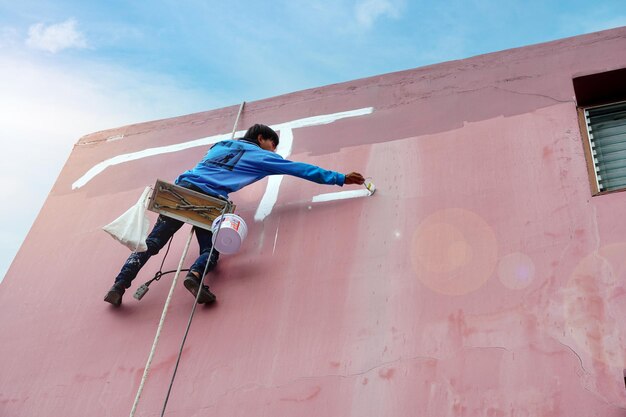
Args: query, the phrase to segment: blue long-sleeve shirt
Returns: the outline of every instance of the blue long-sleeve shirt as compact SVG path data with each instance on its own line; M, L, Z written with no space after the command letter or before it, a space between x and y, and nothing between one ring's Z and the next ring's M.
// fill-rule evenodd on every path
M269 175L280 174L291 175L322 184L343 186L345 179L345 175L338 172L326 170L314 165L287 160L277 154L263 149L253 143L242 140L224 140L212 146L203 159L192 169L184 172L176 179L175 183L188 182L210 194L218 194L227 198L229 193L236 191Z

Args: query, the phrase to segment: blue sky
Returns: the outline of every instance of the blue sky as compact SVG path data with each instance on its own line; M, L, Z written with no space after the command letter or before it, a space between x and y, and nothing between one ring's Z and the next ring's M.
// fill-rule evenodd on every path
M0 1L0 138L3 150L0 157L0 184L5 202L0 209L0 277L1 281L76 141L85 134L129 124L213 109L305 89L477 55L626 25L625 1L457 1L423 2L403 0L299 1L128 1Z

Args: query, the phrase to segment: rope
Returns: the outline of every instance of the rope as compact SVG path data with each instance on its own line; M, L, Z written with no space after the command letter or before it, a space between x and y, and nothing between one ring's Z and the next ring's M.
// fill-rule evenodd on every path
M134 417L149 371L154 355L173 293L179 276L194 233L194 228L192 227L175 275L163 309L161 317L149 356L144 371L129 417ZM203 274L200 280L200 284L183 339L181 344L176 363L162 410L161 417L163 417L169 398L182 354L184 346L198 302L204 280L214 249L212 245ZM233 139L237 126L246 101L242 101L233 128L231 135L231 139ZM220 215L223 216L231 206L230 202L226 203ZM216 240L219 235L222 224L220 221L216 236ZM164 262L164 258L161 268Z
M192 239L194 231L193 227L192 227L175 275L167 298L163 309L161 317L148 359L143 374L132 408L130 413L130 417L134 416L139 400L143 390L154 355L168 309L181 269Z
M161 413L161 417L163 417L167 406L177 372L182 355L183 350L198 303L202 290L212 255L215 249L212 244L203 273L200 278L200 282L193 307L189 317L186 329L181 343L176 362ZM245 104L245 101L241 103L231 134L231 140L233 139L243 109ZM221 230L223 222L219 222L218 228L215 237L216 242ZM221 213L222 217L230 206L230 204L226 204Z
M165 272L161 271L163 270L164 263L169 252L173 238L173 234L169 241L166 251L160 266L159 270L155 273L154 277L143 284L136 290L134 296L137 300L141 300L149 288L149 286L152 282L160 280L162 276L173 272L177 272L177 270L173 270ZM189 271L189 269L181 269L181 271Z
M163 275L162 271L164 264L166 258L169 252L173 238L173 234L170 238L166 251L160 266L158 273L154 275L156 280L160 279L160 275ZM156 275L158 274L159 276L159 278L156 278Z

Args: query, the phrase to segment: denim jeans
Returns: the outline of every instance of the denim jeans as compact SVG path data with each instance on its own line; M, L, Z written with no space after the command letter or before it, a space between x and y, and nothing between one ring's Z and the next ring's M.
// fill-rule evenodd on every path
M134 252L129 256L118 275L115 279L115 283L123 284L125 288L129 288L132 281L151 256L155 255L166 245L168 241L182 226L184 222L168 217L160 215L157 220L155 225L146 240L148 249L144 252ZM200 255L189 270L197 272L200 277L205 269L212 246L212 232L198 227L194 227L194 231L200 248ZM215 249L212 254L207 271L208 272L214 269L220 255Z

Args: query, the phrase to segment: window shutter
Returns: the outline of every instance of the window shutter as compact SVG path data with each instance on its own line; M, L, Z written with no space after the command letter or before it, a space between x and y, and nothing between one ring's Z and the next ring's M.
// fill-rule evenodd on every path
M626 188L626 102L617 103L585 109L586 124L592 153L597 185L600 192Z

